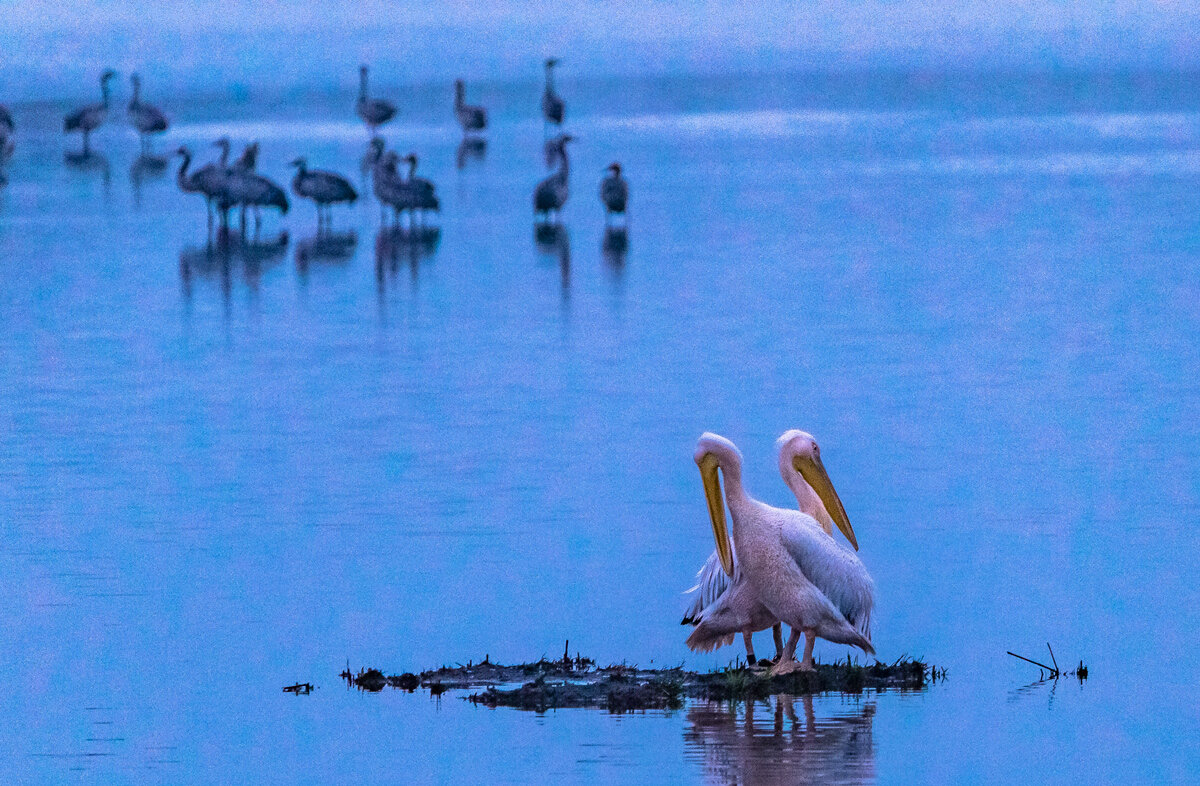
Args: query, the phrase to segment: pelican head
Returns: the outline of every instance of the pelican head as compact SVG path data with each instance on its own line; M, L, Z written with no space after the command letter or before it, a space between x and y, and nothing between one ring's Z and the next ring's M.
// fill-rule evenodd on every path
M361 76L364 77L368 74L369 69L367 65L363 64L364 65L360 65L359 71Z
M187 147L181 146L175 150L175 155L182 156L191 156L190 152Z
M545 60L545 66L547 69L551 69L559 63L559 59L552 57Z
M784 433L776 442L778 448L780 471L788 485L796 490L798 486L806 486L815 493L828 516L857 551L858 546L855 534L839 497L821 461L819 447L814 437L806 432L793 429ZM798 498L803 495L803 488L796 493Z
M298 157L289 163L289 166L294 167L300 167L302 168L306 166L306 159L303 157Z
M611 171L615 175L620 175L621 169L621 165L617 162L612 162L606 169L606 171Z
M732 577L734 569L732 548L725 519L724 504L718 470L739 475L742 461L741 453L733 443L725 438L710 432L704 432L698 440L693 458L700 469L719 559L726 574Z
M100 80L102 84L106 83L117 76L117 72L112 69L105 69L102 73Z

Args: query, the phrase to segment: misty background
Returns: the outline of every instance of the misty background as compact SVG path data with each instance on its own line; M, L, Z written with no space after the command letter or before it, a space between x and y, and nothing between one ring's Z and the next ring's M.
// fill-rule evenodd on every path
M476 81L532 81L540 79L540 61L551 53L564 58L563 80L602 76L888 70L1062 71L1185 71L1200 68L1194 32L1200 28L1200 6L1147 0L1071 3L1042 0L995 2L988 0L765 2L751 4L724 0L521 3L422 3L363 0L293 3L204 0L170 8L154 2L63 3L58 0L0 1L0 101L92 98L97 75L104 67L141 71L153 96L264 89L342 92L355 89L359 62L373 64L373 92L395 84L441 82L453 75Z

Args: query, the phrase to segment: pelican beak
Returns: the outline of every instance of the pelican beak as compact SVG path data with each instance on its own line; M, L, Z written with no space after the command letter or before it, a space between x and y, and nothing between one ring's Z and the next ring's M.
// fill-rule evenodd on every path
M824 468L819 456L798 456L793 457L793 467L816 492L834 522L857 552L859 547L853 530L843 506Z
M718 461L712 453L706 453L698 463L700 469L719 559L726 575L733 576L733 554L725 520L724 504L718 472Z

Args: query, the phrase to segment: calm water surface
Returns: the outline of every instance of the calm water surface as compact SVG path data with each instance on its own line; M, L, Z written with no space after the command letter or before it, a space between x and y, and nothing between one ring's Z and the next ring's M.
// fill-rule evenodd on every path
M266 219L258 242L207 249L203 203L137 163L133 133L115 123L95 135L105 161L68 166L59 105L16 105L17 152L0 195L0 559L8 601L0 606L3 780L120 782L745 782L1190 781L1200 765L1190 659L1196 648L1200 417L1200 95L1169 81L878 80L731 80L564 84L575 155L564 232L539 244L532 227L530 192L544 171L537 85L473 87L494 117L486 152L459 156L447 89L378 88L404 100L388 142L419 153L443 200L440 241L415 247L382 232L373 200L335 212L338 243L317 242L312 204ZM570 646L601 661L714 668L739 652L696 657L684 648L680 594L713 546L691 447L705 428L730 436L745 450L750 491L781 506L790 498L774 471L773 438L792 426L816 433L879 588L874 639L885 662L910 653L949 669L951 679L922 693L775 699L748 707L693 703L674 713L486 711L447 696L348 693L335 676L347 664L408 671L466 659L532 660ZM191 99L150 93L176 121L159 152L187 143L204 162L217 135L262 142L259 170L285 182L292 157L357 175L367 136L351 113L352 96L260 95ZM596 186L610 160L624 163L633 191L627 250L606 246ZM1049 640L1060 662L1087 661L1090 681L1031 685L1037 671L1003 653L1042 655ZM319 686L308 698L280 693L297 679ZM845 658L845 648L819 644L820 658Z

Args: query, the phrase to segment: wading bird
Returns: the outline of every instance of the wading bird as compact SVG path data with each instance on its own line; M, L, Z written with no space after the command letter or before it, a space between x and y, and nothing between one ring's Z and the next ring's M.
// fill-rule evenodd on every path
M107 116L110 101L109 94L108 82L116 76L116 72L107 68L102 74L100 80L102 99L100 103L88 105L67 115L64 120L64 133L75 131L81 131L83 135L82 156L90 155L90 133L104 123Z
M559 62L557 58L549 58L544 62L545 76L545 86L542 98L542 111L544 120L557 126L563 124L565 103L556 93L553 82L553 69Z
M482 107L465 104L465 86L463 80L459 79L455 83L455 115L465 135L484 130L487 124L486 110Z
M534 201L535 223L539 215L543 217L545 223L550 222L550 215L552 211L556 213L561 209L569 197L569 163L565 145L575 139L570 135L562 135L556 140L555 149L560 165L559 170L539 183L535 190Z
M288 212L289 206L284 190L269 179L253 172L231 169L227 174L224 186L218 198L223 212L227 212L228 208L235 205L242 207L241 220L241 230L244 235L246 222L246 208L253 208L254 212L256 235L261 225L260 209L264 207L276 207L283 216ZM228 223L225 218L222 223Z
M416 154L411 153L403 159L409 164L409 170L407 178L403 181L407 194L407 206L410 211L417 211L409 215L419 215L423 223L425 210L440 211L440 205L436 193L436 189L433 183L427 179L415 177L418 161Z
M395 114L396 110L394 104L382 99L372 99L368 97L368 66L362 65L360 69L360 89L356 107L357 114L366 124L371 134L375 135L377 128L391 120Z
M621 173L621 164L614 162L605 170L611 173L601 181L600 196L605 208L605 219L607 224L611 215L616 214L625 216L628 198L628 185Z
M157 108L141 101L140 94L141 82L138 73L133 73L130 78L133 90L133 94L127 108L127 115L132 125L139 134L143 153L149 152L149 134L166 132L168 126L168 121L165 115Z
M316 204L318 215L318 232L332 220L330 210L332 204L344 202L353 203L357 198L357 193L346 179L334 173L320 170L308 170L306 158L300 157L290 163L297 169L291 185L293 192L299 196L313 200Z
M873 606L873 583L855 554L838 545L815 518L802 512L775 508L749 497L741 483L742 455L731 441L706 431L699 440L693 457L700 469L720 564L735 588L743 584L775 618L792 626L791 634L780 659L771 670L772 675L812 669L812 649L816 637L861 648L869 655L875 654L869 638L870 617ZM793 452L790 462L804 483L792 488L803 506L802 495L814 494L831 519L856 549L856 539L843 507L822 464L815 440L802 432L789 432L780 447ZM794 661L795 648L802 633L807 639L802 663ZM732 534L726 526L725 504L729 506ZM723 496L718 471L725 476L725 492ZM705 610L694 636L703 630ZM735 572L734 547L738 560Z
M0 164L10 158L14 150L15 146L13 139L15 132L15 126L9 111L4 105L0 105Z
M368 148L361 161L360 170L364 176L372 175L384 152L385 146L385 142L382 137L376 136L369 141Z
M189 174L187 170L191 162L191 152L185 147L179 147L175 153L184 159L177 174L177 183L180 189L186 193L199 193L205 196L209 230L212 228L213 208L214 202L220 203L223 197L225 184L227 179L227 160L229 152L229 139L222 138L213 143L222 150L219 160L203 166ZM222 207L221 217L223 226L227 215L228 205Z

